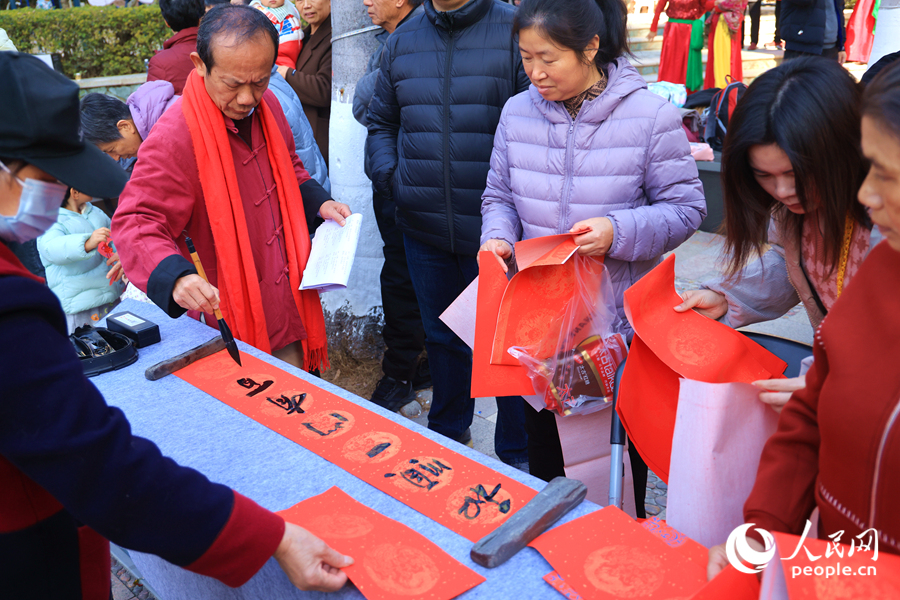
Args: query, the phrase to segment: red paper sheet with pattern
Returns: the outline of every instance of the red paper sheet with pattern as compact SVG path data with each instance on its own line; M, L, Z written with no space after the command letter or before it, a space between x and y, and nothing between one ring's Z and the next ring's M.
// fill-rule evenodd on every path
M649 600L679 598L689 598L706 583L706 565L694 562L681 550L673 547L615 507L610 506L573 520L544 533L529 544L539 552L574 590L582 596L594 600L610 600L620 598L643 598Z
M786 363L745 336L729 327L691 311L679 314L673 308L683 301L674 287L674 270L675 256L671 255L624 293L624 309L635 333L621 381L616 408L630 439L653 472L668 483L669 462L678 401L679 377L711 383L749 382L782 377Z
M290 374L251 355L241 353L243 367L238 366L224 350L177 371L175 375L260 423L333 463L414 509L474 542L493 530L537 494L533 489L455 452L405 427Z
M324 493L306 500L278 513L287 521L307 529L337 551L354 558L354 564L343 570L368 600L394 600L398 598L441 600L450 600L483 582L485 578L458 561L416 531L363 505L338 488L334 486Z

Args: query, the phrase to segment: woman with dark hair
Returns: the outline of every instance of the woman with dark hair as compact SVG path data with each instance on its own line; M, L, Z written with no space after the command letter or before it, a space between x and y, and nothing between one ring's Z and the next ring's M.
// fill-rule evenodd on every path
M692 309L735 328L780 317L802 301L814 330L818 326L854 275L869 251L872 228L866 209L855 201L856 193L867 173L867 163L860 150L859 108L861 89L849 73L834 61L818 58L801 58L787 62L757 78L736 106L725 141L722 159L722 176L725 211L725 250L729 257L727 276L704 284L702 290L685 291L679 313ZM779 411L792 392L803 387L804 377L756 382L764 391L759 398ZM760 260L748 264L754 255Z
M582 255L603 258L610 274L620 317L624 290L658 264L662 254L675 248L693 234L706 214L703 192L677 108L647 90L643 79L627 59L626 12L621 0L523 0L512 27L517 35L525 70L532 83L529 89L511 98L504 107L495 136L491 165L483 198L482 251L493 251L504 266L516 241L545 235L580 232L574 239ZM553 413L526 408L531 473L546 480L563 473L563 459Z
M878 551L900 554L900 513L892 509L900 489L900 408L900 370L896 367L900 349L900 314L897 310L897 299L900 295L900 64L893 64L867 86L862 101L861 152L872 165L858 193L858 200L885 237L885 241L877 245L857 272L852 283L817 330L814 343L814 360L805 388L796 392L782 410L777 430L764 447L754 487L744 507L744 521L764 530L801 535L814 508L819 508L818 538L857 546L868 544L868 556L874 560ZM710 549L708 571L710 578L729 564L723 544ZM759 553L763 549L757 532L746 541Z

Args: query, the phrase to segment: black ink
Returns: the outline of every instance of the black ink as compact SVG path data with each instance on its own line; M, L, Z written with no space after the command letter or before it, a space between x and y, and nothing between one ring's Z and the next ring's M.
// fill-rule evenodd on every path
M373 458L377 456L387 449L391 446L391 442L384 442L375 446L366 453L369 458Z
M410 483L418 487L429 490L438 485L439 481L433 481L416 469L409 469L401 473L402 477Z
M436 459L432 459L431 463L425 464L419 466L434 476L438 476L445 470L453 470L450 467L443 464Z
M383 477L388 478L394 477L397 475L394 473L387 473L383 475L385 476Z
M326 432L323 432L314 427L312 423L305 422L301 423L310 430L324 437L332 434L344 428L344 422L348 422L348 419L338 413L331 413L329 415L339 420L334 424L333 428Z
M252 397L268 389L274 382L273 380L267 380L260 384L249 378L242 378L237 381L238 385L247 389L251 389L259 385L257 389L247 394L248 397Z
M511 509L511 501L508 499L502 502L498 502L494 499L501 488L501 484L497 484L489 494L483 485L479 484L474 488L469 489L475 494L474 498L467 496L458 512L468 519L476 519L480 514L481 509L480 504L491 503L497 504L499 512L506 515ZM471 515L470 508L475 507L475 513Z
M305 412L301 407L301 405L307 394L303 393L289 398L284 395L274 399L268 396L266 400L287 411L287 414L292 414L296 412L301 414Z

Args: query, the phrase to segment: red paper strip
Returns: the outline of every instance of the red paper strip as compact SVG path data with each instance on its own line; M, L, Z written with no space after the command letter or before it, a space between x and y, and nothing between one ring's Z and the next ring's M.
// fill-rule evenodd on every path
M881 551L875 556L872 534L866 534L860 539L847 535L840 536L837 540L845 543L834 544L829 540L806 538L803 542L803 548L793 556L801 541L800 537L784 533L772 532L778 551L765 569L782 569L790 600L844 600L900 598L900 556ZM862 550L860 542L867 542L870 550ZM846 544L851 541L854 549L851 556L851 544Z
M520 366L519 361L507 352L510 347L542 347L535 354L539 357L548 357L556 351L556 336L550 335L553 325L559 326L557 317L575 293L575 277L574 260L563 264L541 265L535 264L515 274L506 286L496 320L496 329L492 345L491 364L500 365Z
M354 564L343 570L368 600L394 600L399 597L438 600L450 600L483 582L485 578L456 560L416 531L363 505L335 486L324 493L301 502L279 513L285 520L305 528L339 552L354 558Z
M679 314L672 309L682 301L674 287L674 255L671 255L643 278L628 289L624 296L625 311L636 333L621 380L617 409L630 439L653 472L668 483L669 462L678 401L678 376L710 383L746 382L782 377L786 363L745 336L725 325L707 318L694 311Z
M570 585L568 585L556 570L544 575L543 579L557 591L569 600L584 600Z
M491 252L482 252L480 256L480 264L475 331L475 346L473 350L473 369L470 395L475 398L497 396L534 395L535 391L524 367L519 364L515 366L491 364L491 355L495 330L500 306L507 283L506 275Z
M659 538L665 543L671 547L677 549L683 556L702 569L706 569L708 558L708 549L701 544L690 538L669 525L658 517L655 516L649 519L639 520L641 526Z
M520 241L515 243L515 256L518 269L523 270L542 259L551 261L555 264L562 264L577 251L577 245L573 242L576 234L568 233L555 235L538 237ZM550 262L546 262L543 264L551 264Z
M760 593L760 583L757 575L741 573L729 565L709 582L690 599L693 600L758 600Z
M610 506L577 519L544 533L529 544L536 549L579 594L593 600L625 598L667 599L681 597L688 598L706 583L706 565L696 565L677 549L671 547L618 509Z
M434 520L474 542L493 530L534 496L534 490L413 431L245 353L241 353L243 367L239 367L226 352L222 351L179 370L175 375L287 438L299 444Z

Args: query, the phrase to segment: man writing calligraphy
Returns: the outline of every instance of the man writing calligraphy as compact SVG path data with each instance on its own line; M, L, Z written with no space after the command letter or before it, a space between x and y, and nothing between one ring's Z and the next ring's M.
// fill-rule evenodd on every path
M158 122L139 150L139 159L111 226L124 268L130 280L173 318L188 313L214 325L213 309L220 307L235 337L294 365L313 372L328 365L324 321L317 292L297 289L310 252L309 227L317 215L343 224L351 212L348 206L334 201L318 183L311 179L296 155L291 131L275 98L267 88L278 45L278 33L262 13L241 5L220 5L209 11L198 30L197 52L191 55L196 70L189 76L183 96ZM198 276L184 245L184 234L192 237L210 283Z

